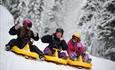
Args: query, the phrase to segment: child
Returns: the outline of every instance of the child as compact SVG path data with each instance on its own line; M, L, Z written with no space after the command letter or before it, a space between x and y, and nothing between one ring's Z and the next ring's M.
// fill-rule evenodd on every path
M53 48L62 49L63 50L67 50L68 47L64 39L63 40L63 36L64 30L61 28L57 28L55 33L51 35L47 35L42 37L41 39L43 43L49 43L49 44L44 50L44 54L47 55L53 55L54 53ZM62 52L64 53L60 52L59 51L59 55L60 59L61 57L65 59L67 58L66 53Z
M83 60L87 62L90 60L89 56L85 53L85 49L86 50L82 43L81 44L80 33L77 33L72 35L72 39L70 39L70 41L68 43L68 50L67 51L70 58L70 59L74 60L78 60L76 59L81 55L84 59Z
M32 43L31 39L34 39L35 41L39 40L39 37L37 32L36 34L31 30L30 29L32 26L32 21L29 19L25 19L23 22L23 26L22 26L19 24L17 24L10 29L9 34L12 35L17 35L17 39L15 39L9 40L11 41L7 44L6 45L6 50L9 51L10 51L13 46L16 45L17 45L17 47L21 49L28 43L30 48L30 51L33 51L40 55L40 58L43 58L44 56L42 52L34 45L32 45Z

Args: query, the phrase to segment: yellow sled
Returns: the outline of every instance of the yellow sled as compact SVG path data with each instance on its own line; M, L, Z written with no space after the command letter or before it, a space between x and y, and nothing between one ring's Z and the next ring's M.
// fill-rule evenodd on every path
M74 61L73 61L69 59L68 60L68 64L74 66L78 67L82 67L90 69L92 66L92 64L91 63L83 62L82 56L79 56L78 60Z
M37 59L39 58L39 55L37 53L33 52L30 51L29 44L27 43L23 49L18 48L17 46L13 46L11 50L16 53L19 54L26 56L28 56L32 58Z
M58 49L54 49L55 51L54 55L53 56L45 55L45 60L48 61L55 62L56 63L67 64L67 60L63 59L58 57L58 52L59 50Z

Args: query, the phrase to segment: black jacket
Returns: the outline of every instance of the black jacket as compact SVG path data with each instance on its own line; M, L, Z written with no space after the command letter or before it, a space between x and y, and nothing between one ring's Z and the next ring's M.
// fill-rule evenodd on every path
M52 48L56 48L64 50L67 50L68 49L67 42L66 44L65 40L61 40L57 38L55 34L51 35L47 35L42 37L41 39L43 43L49 43L48 47L52 49Z
M38 33L36 37L34 35L33 31L30 31L32 30L25 28L27 27L21 27L17 30L16 31L15 26L14 26L9 30L9 34L12 35L17 35L17 42L18 40L19 44L23 44L25 40L26 41L30 41L31 38L37 41L38 39L39 41L39 38Z

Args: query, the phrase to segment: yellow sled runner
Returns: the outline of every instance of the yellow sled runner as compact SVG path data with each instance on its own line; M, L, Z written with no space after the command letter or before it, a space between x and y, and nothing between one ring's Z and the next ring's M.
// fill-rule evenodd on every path
M58 57L58 51L60 50L53 48L55 51L55 52L53 56L45 55L45 60L48 61L55 62L56 63L67 64L67 60L63 59Z
M91 63L83 62L82 56L79 56L78 60L75 61L68 59L68 64L73 66L86 68L91 69L92 65Z
M30 51L29 44L27 43L24 48L21 49L16 46L13 46L11 50L16 53L19 54L30 57L36 59L40 58L39 57L39 55L37 53L33 52Z

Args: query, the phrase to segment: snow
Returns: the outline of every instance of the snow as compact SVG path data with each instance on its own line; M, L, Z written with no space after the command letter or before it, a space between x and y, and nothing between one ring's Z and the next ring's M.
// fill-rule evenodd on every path
M0 70L30 70L35 69L33 70L38 69L46 70L48 67L48 70L53 70L51 69L56 70L60 70L62 69L67 70L71 69L74 70L77 68L73 68L65 65L58 65L56 64L43 61L39 61L39 60L36 61L32 60L28 60L20 56L13 54L15 53L5 51L5 47L4 45L11 39L16 37L14 35L14 37L9 35L8 32L10 28L10 26L11 28L14 22L12 15L7 11L7 9L2 6L0 6L0 21L1 19L0 24L1 31L0 38L0 51L1 49L0 54ZM42 50L48 45L46 44L41 43L40 39L38 42L34 42L34 44L35 44Z
M80 32L80 27L78 26L77 25L80 19L80 17L82 13L81 9L82 9L83 6L86 2L86 0L71 0L73 1L69 0L68 0L65 6L66 6L66 9L64 13L65 13L64 20L63 19L64 24L62 24L63 29L64 27L65 33L64 35L66 36L64 36L67 41L71 38L72 34L77 33L75 32Z
M112 62L112 61L101 58L96 58L98 57L91 56L92 60L92 64L93 64L92 70L115 70L115 62Z
M16 37L14 36L12 36L8 34L8 32L11 26L12 27L14 23L14 20L12 16L6 8L2 6L0 6L0 70L34 70L32 69L36 70L38 69L43 70L47 70L45 69L52 70L84 70L82 69L77 69L77 68L66 65L58 65L54 63L43 61L38 60L34 61L35 60L29 60L15 54L14 53L5 51L5 47L4 45L11 39ZM113 62L109 60L107 60L100 58L92 56L91 55L92 60L92 64L93 64L92 70L115 70L115 62ZM43 44L40 40L36 42L33 43L36 44L42 51L45 47L46 46L49 44Z
M113 0L15 0L5 0L3 3L3 5L7 7L14 17L15 21L15 23L19 22L20 23L22 22L24 18L29 18L32 20L33 24L32 29L33 27L34 32L38 32L41 39L42 35L51 34L55 32L56 28L61 27L64 29L64 36L63 36L67 43L71 37L73 33L79 32L81 35L81 39L83 42L85 47L87 47L89 52L93 55L97 56L101 56L101 57L109 59L115 61L114 58L115 58L113 54L112 53L115 53L114 51L108 56L105 54L106 50L113 48L115 48L115 31L114 22L115 17L114 8L115 1Z
M85 11L81 14L83 15L81 18L79 23L80 23L82 35L81 35L86 47L88 47L88 50L92 55L101 57L109 59L114 61L114 56L113 56L115 52L115 51L112 51L111 55L109 52L111 52L111 49L110 51L106 53L106 52L110 47L110 49L115 48L115 41L114 37L115 39L114 35L115 37L114 28L114 22L115 18L114 13L111 12L115 9L111 9L113 8L110 6L115 4L114 1L115 0L102 0L104 1L98 0L87 0L87 2L84 7L83 10ZM109 53L109 55L105 55L108 53ZM110 8L110 10L107 9ZM92 10L91 8L92 6Z

